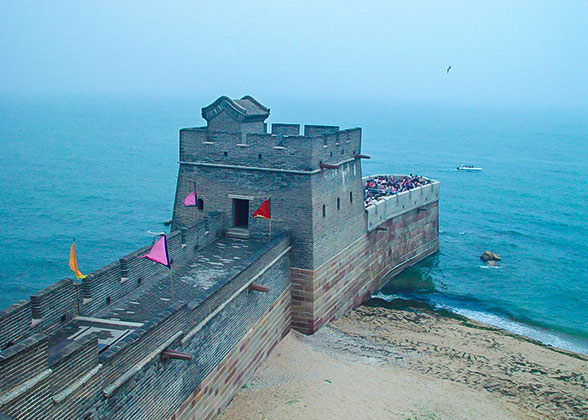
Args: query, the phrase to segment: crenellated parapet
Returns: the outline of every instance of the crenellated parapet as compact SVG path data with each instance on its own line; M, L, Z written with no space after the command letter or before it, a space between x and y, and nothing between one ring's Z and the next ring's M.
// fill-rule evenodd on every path
M392 184L386 187L381 179L377 193L368 189L365 208L361 160L362 132L360 128L344 129L334 125L272 124L268 132L269 109L250 96L234 99L223 96L201 110L207 126L180 130L180 161L171 230L167 238L171 269L142 257L152 248L150 243L89 274L78 289L70 278L62 280L0 312L0 418L35 419L214 419L291 328L309 334L363 302L398 272L438 251L439 182L427 179L398 186L400 179L385 177ZM271 218L252 217L254 212L269 197ZM193 205L184 205L184 200L197 186L198 198Z
M169 235L168 246L175 277L176 302L170 301L170 270L140 257L150 246L140 249L84 278L82 312L60 319L64 310L77 306L75 296L70 296L64 280L35 294L35 319L29 302L21 302L3 311L0 326L1 337L6 346L0 353L0 413L16 419L65 418L104 419L118 418L155 419L171 417L200 385L214 386L212 395L199 396L195 409L205 413L218 412L221 402L215 397L222 385L222 400L225 405L233 392L226 392L227 382L232 389L238 389L274 346L289 329L290 300L288 266L289 236L274 237L270 242L242 241L219 238L223 228L222 214L213 213L200 220L193 228L177 231ZM210 376L227 361L229 353L243 361L224 368L225 374ZM191 361L176 360L163 354L189 354ZM13 330L20 325L28 329L17 336ZM251 343L251 334L261 336Z
M429 183L409 190L385 197L366 207L368 232L375 230L389 220L414 210L426 211L426 206L439 200L440 188L440 182L429 178ZM397 176L397 178L402 178L402 176Z
M311 173L321 170L321 163L340 165L356 160L361 148L361 128L341 130L326 126L324 130L319 130L320 126L306 126L313 135L303 135L295 134L301 127L290 124L272 124L272 133L249 133L244 136L233 133L209 133L207 127L180 129L180 160L182 164L203 166L210 165L219 165L249 168L260 170L286 170Z

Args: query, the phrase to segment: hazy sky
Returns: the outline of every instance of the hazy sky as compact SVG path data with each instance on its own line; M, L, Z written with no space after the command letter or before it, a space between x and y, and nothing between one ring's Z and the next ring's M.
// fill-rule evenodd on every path
M588 1L397 1L254 1L159 2L151 1L0 1L0 95L82 94L87 95L120 94L174 95L195 93L216 96L223 94L238 96L243 94L323 97L378 98L402 101L562 104L588 106ZM449 74L444 71L450 64L453 68Z

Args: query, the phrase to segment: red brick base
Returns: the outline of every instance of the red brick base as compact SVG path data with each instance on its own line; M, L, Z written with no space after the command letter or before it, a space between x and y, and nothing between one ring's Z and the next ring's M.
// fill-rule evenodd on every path
M307 334L313 334L324 324L341 316L367 299L389 279L407 267L421 260L437 251L439 247L438 236L438 202L423 207L426 211L415 210L389 220L379 228L387 231L377 230L370 232L340 252L315 270L307 270L291 267L292 293L292 328Z
M256 323L242 340L231 350L227 356L202 382L191 395L180 407L170 420L208 420L216 417L231 400L233 396L247 380L251 377L258 366L262 363L272 350L289 332L290 327L291 291L288 287L284 292L262 317Z

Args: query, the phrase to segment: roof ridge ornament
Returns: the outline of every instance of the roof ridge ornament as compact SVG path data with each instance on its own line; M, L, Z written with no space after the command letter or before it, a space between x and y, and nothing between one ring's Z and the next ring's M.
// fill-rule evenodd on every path
M213 119L221 113L228 107L238 114L241 115L244 120L265 120L269 115L270 110L250 95L245 95L240 99L236 100L224 95L218 98L209 105L202 108L202 116L207 122ZM251 103L252 107L242 105L237 101L247 101Z

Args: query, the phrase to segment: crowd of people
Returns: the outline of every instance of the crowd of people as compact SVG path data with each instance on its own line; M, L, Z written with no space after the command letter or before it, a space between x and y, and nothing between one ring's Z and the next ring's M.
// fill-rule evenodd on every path
M367 179L364 184L364 202L366 207L376 202L386 196L389 196L421 186L429 184L431 182L423 177L411 174L408 176L401 177L387 176L375 176Z

